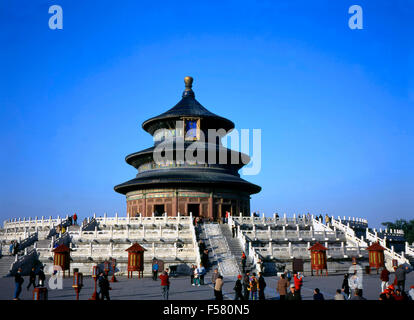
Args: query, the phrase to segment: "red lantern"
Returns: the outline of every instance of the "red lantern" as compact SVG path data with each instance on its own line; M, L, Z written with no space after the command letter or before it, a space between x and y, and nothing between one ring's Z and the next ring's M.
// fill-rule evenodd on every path
M79 294L83 286L83 274L76 271L74 273L73 279L73 283L72 287L73 287L76 293L76 300L79 300Z
M94 280L94 291L92 297L88 300L97 300L97 286L98 270L98 266L93 266L92 271L92 277Z
M113 274L111 279L110 282L118 282L118 281L115 276L116 264L116 259L113 259L111 260L112 264L112 270Z
M319 243L318 242L308 249L311 251L311 273L313 277L313 270L316 270L317 276L320 273L322 276L322 271L326 269L326 275L328 275L327 265L327 261L326 252L328 249Z
M131 247L125 250L126 251L128 252L128 277L129 279L131 273L131 277L132 277L133 271L138 271L138 278L139 278L143 277L144 265L144 253L145 249L137 243L134 243Z
M48 291L46 287L36 287L33 291L33 300L48 300Z
M372 268L376 268L378 273L379 268L385 267L384 266L384 252L385 248L381 246L377 241L370 246L365 249L369 251L369 269Z
M68 270L68 274L70 277L70 248L63 244L51 251L54 252L54 266L58 266L62 269L63 273L63 277L65 277L65 270Z

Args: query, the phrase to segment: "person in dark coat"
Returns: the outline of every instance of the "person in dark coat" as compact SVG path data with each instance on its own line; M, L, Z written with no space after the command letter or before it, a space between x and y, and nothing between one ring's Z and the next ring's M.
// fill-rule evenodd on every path
M243 278L243 290L244 300L249 300L249 296L250 292L249 293L250 284L250 280L249 273L246 273Z
M348 273L344 275L344 277L341 288L342 288L342 290L348 299L350 298L350 294L349 279L349 275Z
M313 300L325 300L323 294L321 293L320 292L319 288L315 288L314 291Z
M99 280L99 289L100 287L101 300L104 300L105 298L108 300L110 300L109 292L110 288L109 282L106 275L105 276L103 272L101 272Z
M244 252L242 254L241 261L242 265L242 269L243 273L245 272L246 262L247 258Z
M24 281L24 280L21 274L22 270L23 269L19 268L15 276L15 287L14 296L14 300L20 300L19 297L20 294L22 290L22 285Z
M44 273L43 267L41 267L38 274L38 286L43 288L44 284L46 277Z
M258 283L258 290L259 300L265 300L265 291L266 283L264 278L261 272L259 272Z
M35 289L36 285L36 282L35 284L36 277L35 268L33 267L30 272L29 275L29 283L27 287L27 289L28 291L30 287L32 284Z
M17 255L19 251L20 247L19 249L20 244L16 241L13 248L13 255Z
M244 300L244 297L242 293L243 287L241 280L242 280L242 276L240 275L238 275L235 285L234 289L235 293L235 299L233 300Z
M404 267L405 266L401 265L395 270L395 278L397 282L397 285L400 290L401 291L405 291L405 287L406 273L408 273L408 266Z
M236 236L236 226L234 225L232 225L232 237L235 238Z
M302 300L301 297L301 296L297 290L296 292L295 285L293 284L291 285L290 286L290 290L288 294L286 296L286 300L291 301L298 301Z

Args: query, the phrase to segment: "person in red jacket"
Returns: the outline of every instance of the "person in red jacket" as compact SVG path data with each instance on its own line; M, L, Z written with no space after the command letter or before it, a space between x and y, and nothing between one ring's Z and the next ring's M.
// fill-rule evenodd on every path
M299 273L295 273L293 277L294 279L295 290L300 294L301 289L303 284L303 276L298 272Z
M165 270L159 277L161 280L161 285L162 293L164 300L168 300L169 292L169 285L170 285L168 273Z

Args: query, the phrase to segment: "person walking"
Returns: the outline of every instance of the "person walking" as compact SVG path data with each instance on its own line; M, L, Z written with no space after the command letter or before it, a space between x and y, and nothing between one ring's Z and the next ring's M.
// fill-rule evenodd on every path
M22 290L22 285L24 281L24 280L21 274L22 270L23 269L19 268L15 276L15 287L14 296L14 300L20 300L19 297L20 294Z
M259 300L265 300L265 293L266 283L264 278L261 272L259 272L258 283L258 287Z
M290 290L286 297L286 300L289 301L298 301L302 300L301 297L301 296L295 289L294 283L290 285Z
M46 278L43 268L43 266L42 266L39 271L38 276L38 287L42 287L44 286L44 282Z
M235 292L235 299L233 300L244 300L244 297L242 293L243 287L241 280L242 280L242 276L239 274L236 281L235 285L233 289Z
M246 261L247 258L245 252L243 252L242 255L241 259L242 267L242 272L245 273Z
M165 270L159 277L161 280L161 286L163 298L164 300L168 300L169 296L169 287L170 285L168 273Z
M279 279L277 285L277 291L279 294L281 302L282 301L284 301L287 293L288 284L289 284L286 278L285 274L282 274Z
M236 236L236 227L233 223L232 228L232 237L235 238Z
M404 267L405 266L401 265L395 270L395 276L397 283L398 289L402 290L400 291L405 291L405 285L406 275L408 272L408 266Z
M243 278L243 290L244 300L249 300L249 290L250 282L249 273L246 273Z
M36 276L35 269L33 266L29 274L29 283L27 287L27 289L28 291L30 287L32 284L35 289L36 285L36 282L35 284Z
M220 301L224 300L223 299L222 289L223 285L223 276L219 275L216 281L214 288L215 300Z
M108 300L110 300L109 292L110 288L109 282L107 278L107 275L102 272L101 271L99 281L100 295L101 295L100 299L103 300L106 298Z
M323 294L321 293L320 292L319 288L316 288L314 289L313 300L325 300Z
M158 277L158 272L159 268L158 261L155 259L153 259L152 271L153 277L152 275L153 281L156 281Z
M14 240L12 240L9 247L9 254L12 255L13 255L14 251Z
M77 225L77 215L78 214L74 213L73 218L74 225Z
M15 241L14 243L13 250L13 255L16 255L14 256L18 255L20 245L19 242Z
M389 279L390 272L388 271L386 267L384 267L381 272L380 276L381 284L381 292L384 292L387 287L388 287Z
M347 272L344 276L344 277L341 288L343 293L344 293L347 299L350 299L350 294L349 279L349 275Z

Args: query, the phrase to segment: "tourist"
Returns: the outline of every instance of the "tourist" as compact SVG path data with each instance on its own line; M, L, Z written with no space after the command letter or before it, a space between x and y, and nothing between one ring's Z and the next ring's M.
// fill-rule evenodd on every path
M258 290L259 296L259 300L265 300L265 291L266 283L264 278L261 271L260 273L259 271L258 284L257 288Z
M281 274L279 281L278 279L277 288L277 292L279 293L280 299L281 301L285 300L286 294L287 294L287 290L289 283L286 278L285 274Z
M290 283L291 279L291 273L289 269L285 272L287 281Z
M254 272L250 280L249 284L249 288L251 299L252 300L257 300L257 296L258 284L255 273Z
M395 295L394 297L395 301L407 301L408 299L407 295L402 291L398 288L395 291Z
M258 273L263 272L263 263L260 258L259 260L258 258L258 262L256 264L256 270Z
M77 215L75 212L73 216L74 225L77 225Z
M215 299L218 301L222 301L223 299L222 289L223 285L223 276L219 275L216 281L214 288Z
M163 298L164 300L168 300L169 296L169 287L170 283L169 280L169 276L167 272L165 270L159 277L161 280L161 286Z
M362 297L362 294L358 288L356 288L353 293L353 297L349 300L366 300L366 299Z
M233 288L235 292L235 299L233 300L244 300L244 297L242 293L243 286L241 280L242 280L242 276L239 274L236 281L234 288Z
M401 265L395 270L395 276L397 283L398 288L402 291L405 291L405 285L406 275L408 272L408 266L404 267L405 266Z
M322 222L323 222L323 218L321 213L318 218L319 221Z
M242 252L241 262L242 264L242 272L245 273L246 262L247 258L245 252Z
M196 270L196 266L194 264L191 266L190 273L190 277L191 285L195 285L194 280Z
M100 274L99 281L100 295L100 299L103 300L106 298L108 300L110 300L109 292L110 288L109 282L106 275L102 272Z
M223 222L228 223L229 215L230 217L230 212L226 211L225 216L225 221Z
M13 250L13 255L16 255L14 256L18 255L19 249L21 248L19 248L20 246L19 242L15 241L14 243Z
M200 278L198 273L198 269L195 265L194 274L193 281L194 279L194 281L192 285L195 286L195 285L200 286Z
M314 289L313 300L325 300L323 295L324 294L320 293L320 289L318 288L316 288Z
M302 300L301 297L301 295L295 289L295 287L293 283L291 286L290 284L290 290L286 297L286 300L291 301L297 301Z
M350 294L349 279L349 275L347 272L344 276L344 277L341 288L342 288L342 292L344 293L346 298L349 299L350 299Z
M43 266L42 266L39 271L38 276L38 287L42 287L44 286L44 282L46 278L45 274L44 273Z
M250 279L248 271L244 276L243 279L243 290L244 300L249 300L249 293Z
M384 291L388 286L390 272L388 271L386 267L384 267L381 272L380 276L381 284L381 292L385 292Z
M345 296L342 292L341 289L337 289L336 292L335 297L334 295L334 300L345 300Z
M412 301L413 300L414 302L414 285L412 286L411 286L409 291L408 294Z
M68 222L69 226L72 225L72 216L68 216Z
M32 284L35 289L36 285L36 282L35 284L36 276L35 269L33 266L29 274L29 283L27 287L27 289L28 291L30 287Z
M199 249L200 254L202 254L206 248L206 247L205 243L201 240L199 240L199 245L198 243Z
M299 294L301 293L301 289L303 285L303 277L300 272L296 272L298 273L294 273L293 279L294 279L295 290L299 292Z
M358 293L362 295L362 279L359 278L356 271L355 271L353 275L349 278L349 286L352 291L353 292L355 292L358 288Z
M19 297L20 294L22 290L22 285L24 281L24 280L21 274L22 270L23 269L19 268L15 276L15 285L14 300L20 300Z
M208 254L209 253L208 249L205 249L202 254L201 259L201 263L204 265L202 266L208 267L209 263Z
M279 216L278 213L274 213L276 214L274 215L276 220L279 220Z
M9 248L9 254L12 255L13 255L14 251L14 240L12 240L10 245Z
M232 230L232 238L235 238L236 236L236 226L233 224L231 228Z
M158 262L154 257L153 261L152 270L153 277L152 277L154 282L155 281L156 281L158 277L158 273L159 267Z
M199 268L197 268L197 273L199 277L199 285L204 285L204 277L206 273L206 270L202 263L201 262Z
M219 275L218 268L215 268L213 273L212 276L211 280L213 285L214 286L217 279L220 274Z

